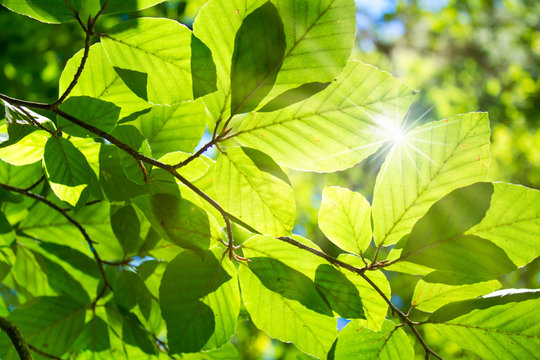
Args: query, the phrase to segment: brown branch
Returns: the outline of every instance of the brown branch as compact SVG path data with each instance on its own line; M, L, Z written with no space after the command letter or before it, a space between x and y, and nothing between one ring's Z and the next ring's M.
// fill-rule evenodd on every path
M19 106L25 106L31 108L43 110L50 110L50 104L44 103L27 101L14 98L8 96L3 94L0 94L0 99L4 100L10 103L11 104Z
M62 208L52 202L41 195L33 193L28 190L15 187L6 184L0 183L0 188L9 191L18 193L43 203L54 210L58 212L79 230L88 244L93 255L97 263L100 272L105 283L105 287L111 287L107 279L103 266L103 262L98 253L94 247L94 242L87 233L83 226L77 221L72 217L65 212Z
M33 360L32 353L31 355L30 349L18 327L13 323L4 317L0 316L0 329L8 335L19 356L20 360Z
M29 345L29 348L34 352L37 354L46 358L57 360L62 360L61 358L47 353L31 345Z

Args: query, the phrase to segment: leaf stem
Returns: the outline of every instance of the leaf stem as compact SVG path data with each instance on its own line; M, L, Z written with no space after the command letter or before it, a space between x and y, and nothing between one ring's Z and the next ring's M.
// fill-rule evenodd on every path
M30 351L30 349L18 327L15 324L4 317L0 316L0 329L8 335L19 356L21 360L33 360L33 357Z

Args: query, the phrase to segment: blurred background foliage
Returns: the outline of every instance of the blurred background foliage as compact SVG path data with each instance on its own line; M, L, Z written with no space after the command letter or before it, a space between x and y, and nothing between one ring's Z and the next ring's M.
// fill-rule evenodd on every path
M540 1L534 0L356 0L358 37L353 57L388 71L420 91L416 96L407 121L411 126L471 111L488 111L491 120L492 134L490 180L517 183L540 189ZM27 100L51 102L57 99L59 76L68 59L83 46L83 34L76 23L49 25L0 9L0 92ZM298 219L295 232L314 240L335 256L338 250L325 240L317 225L317 214L324 185L340 185L362 193L370 199L378 169L384 159L384 154L377 154L349 170L333 174L313 174L288 171L296 193ZM244 313L234 342L246 359L310 359L290 345L274 342L255 328ZM137 13L103 17L97 30L107 29L119 22L137 16L155 16L176 19L189 26L205 0L170 0L163 4ZM403 310L409 308L417 277L387 272L393 291L392 301ZM540 288L540 260L501 279L504 287ZM455 359L473 359L478 358L433 333L425 333L426 340L445 357ZM423 351L418 347L418 358L423 358ZM243 236L239 230L237 238Z

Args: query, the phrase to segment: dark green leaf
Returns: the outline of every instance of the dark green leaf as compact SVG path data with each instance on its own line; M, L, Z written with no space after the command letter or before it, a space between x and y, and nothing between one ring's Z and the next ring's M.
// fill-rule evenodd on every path
M231 114L243 113L254 110L271 89L277 77L278 72L282 64L285 52L285 36L282 21L275 6L271 2L267 2L245 18L236 36L231 68Z
M164 273L160 288L160 301L163 317L166 322L170 353L195 352L219 348L230 339L236 328L236 323L240 308L240 297L235 266L226 258L222 257L219 250L214 252L206 251L202 257L185 252L180 253L167 267Z

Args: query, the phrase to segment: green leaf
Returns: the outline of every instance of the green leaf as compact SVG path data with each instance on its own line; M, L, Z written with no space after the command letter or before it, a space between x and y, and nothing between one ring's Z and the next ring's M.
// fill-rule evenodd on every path
M71 96L60 105L59 109L90 125L106 132L110 132L114 127L118 120L120 112L120 108L112 103L86 96ZM85 129L78 126L59 116L57 120L58 126L62 131L70 135L80 137L96 137L96 135Z
M363 327L376 331L380 331L384 320L388 311L388 306L377 291L365 280L356 274L344 269L339 270L353 283L357 290L362 301L363 309L366 319L354 320ZM380 289L387 298L391 298L391 290L390 285L384 273L379 270L366 272L366 276ZM337 259L360 268L366 266L360 258L350 254L340 254Z
M4 161L0 160L0 181L1 183L21 188L27 188L31 186L37 182L43 176L43 172L42 167L40 161L33 164L18 166L12 165Z
M85 306L67 297L41 297L31 303L25 305L14 310L7 318L16 324L24 335L26 341L33 346L50 354L56 356L60 356L70 349L70 347L83 329L85 317Z
M43 157L45 145L50 136L45 130L39 130L31 133L20 140L16 143L2 148L0 148L0 159L13 165L28 165L40 161Z
M493 279L516 269L503 250L487 240L471 235L463 235L467 230L481 221L490 205L493 188L492 183L476 183L465 187L456 189L442 199L436 202L428 211L414 226L401 254L401 259L442 271L428 276L437 276L439 281L429 281L453 284L463 281L470 281L475 282Z
M49 207L42 203L38 203L32 208L30 212L20 224L18 228L26 234L48 242L63 245L67 245L83 253L91 256L88 245L78 229L59 213L50 209ZM124 253L121 245L117 242L114 234L111 228L110 219L109 204L104 202L94 204L85 206L75 213L70 214L74 219L82 225L92 240L96 242L95 246L102 258L107 259L122 259Z
M351 359L368 360L391 360L398 359L402 360L415 359L414 349L407 335L402 328L395 326L397 325L387 319L383 324L381 331L377 332L364 327L358 321L353 321L346 326L339 334L333 354L328 359L343 360Z
M44 164L49 182L53 191L61 200L65 201L74 206L76 205L79 200L84 189L91 184L93 172L83 154L68 140L63 138L51 137L45 146L44 157Z
M536 357L540 348L539 323L538 308L540 304L540 294L539 290L515 289L502 290L481 298L448 304L438 310L428 319L429 327L438 330L444 337L475 353L483 359L526 359Z
M147 355L157 355L157 347L152 335L143 325L135 314L122 310L115 306L114 302L110 301L104 305L107 317L107 323L111 328L111 332L117 335L122 341L120 346L126 351L129 345L136 347L136 351L144 353L140 355L150 357ZM127 354L125 358L129 358Z
M333 80L342 70L353 46L355 30L354 5L353 0L320 0L307 2L303 1L277 0L271 2L276 7L283 23L286 46L281 62L274 71L267 72L269 80L275 76L275 72L279 70L272 89L266 98L273 98L286 91L310 82L327 82ZM205 102L215 121L229 118L231 107L231 76L233 55L238 47L234 42L245 19L263 5L270 8L263 0L242 1L238 0L224 2L217 0L210 0L201 10L194 23L194 34L211 48L218 74L217 83L218 92L205 96ZM268 83L262 79L257 85L262 87ZM245 25L246 30L257 26ZM275 25L273 29L266 28L266 33L275 29ZM250 20L254 20L258 17L256 13ZM260 49L252 53L259 54ZM276 18L273 22L278 23Z
M127 177L123 169L120 154L120 150L113 145L109 145L101 144L99 155L99 181L104 192L109 201L124 201L140 195L147 194L150 190L149 185L144 185L136 184Z
M408 108L414 92L412 89L387 73L367 64L352 60L334 82L325 89L308 99L281 110L268 113L253 113L246 116L238 127L235 139L245 146L253 147L270 155L278 163L294 169L321 172L332 172L349 168L375 152L389 138L388 127L398 127Z
M5 114L8 133L9 137L9 141L14 143L30 133L38 129L40 125L47 129L53 131L57 128L51 120L23 106L14 106L5 100L1 100L5 106Z
M176 151L192 152L201 139L205 129L206 119L209 117L202 101L198 100L196 101L188 101L172 106L153 106L149 112L140 116L134 121L130 123L137 127L148 141L151 147L153 155L158 158L168 153Z
M349 252L357 254L362 254L368 247L370 243L372 234L371 229L371 210L369 202L360 194L341 187L333 186L327 186L323 189L322 198L322 202L319 210L318 217L319 226L328 239L341 248Z
M225 209L262 233L278 236L291 234L294 224L295 216L294 193L289 184L273 174L258 166L258 157L264 156L267 162L274 163L266 155L234 146L222 152L218 158L214 174L217 200Z
M136 112L149 108L149 104L134 94L124 83L109 62L100 42L90 46L88 57L83 70L76 85L71 92L68 97L85 96L114 104L121 108L119 117L122 118ZM63 94L71 82L75 75L80 64L84 50L80 50L67 62L61 75L59 85L59 93Z
M124 252L126 258L130 257L132 254L136 254L142 244L143 240L141 237L141 224L137 215L134 209L131 205L118 206L112 205L110 213L111 218L110 220L112 229Z
M85 325L81 332L75 341L72 348L79 351L86 350L90 350L94 352L102 351L110 348L110 344L109 329L104 320L97 316L93 316L91 320L87 323Z
M195 98L195 94L200 95L200 91L193 91L193 86L197 85L196 79L192 79L191 48L193 34L187 27L173 20L156 18L138 18L123 22L114 27L109 34L101 36L103 47L111 63L126 85L137 95L153 104L170 105ZM202 85L206 90L208 86L204 81Z
M150 173L152 166L137 160L129 154L121 149L117 149L120 162L123 171L127 178L137 185L145 185L147 182L149 172ZM112 132L113 136L133 149L149 157L152 157L150 146L145 138L134 125L117 125Z
M241 266L239 271L243 302L255 326L264 331L270 336L279 340L293 343L302 351L318 357L323 358L330 349L336 337L337 332L336 319L332 317L328 307L317 291L314 284L317 268L327 262L306 251L268 236L255 235L242 244L242 248L245 256L251 259L247 266Z
M356 319L360 318L365 319L366 317L364 313L363 304L358 291L353 283L341 272L333 266L326 264L322 264L317 267L314 284L319 293L326 301L332 310L337 313L340 317L348 319Z
M74 14L70 9L65 0L27 0L23 1L17 0L0 0L0 4L13 11L46 23L59 23L71 21L75 21L76 19ZM73 3L80 3L77 1Z
M170 353L188 353L216 349L228 342L235 331L237 319L240 311L240 297L235 267L226 257L222 257L219 249L213 252L209 251L204 252L202 257L185 252L180 253L176 258L169 263L163 275L160 288L160 301L163 317L167 324L167 334Z
M246 16L236 35L231 67L231 114L243 113L254 110L271 89L276 79L285 54L285 36L282 22L276 7L270 1Z
M177 195L167 194L155 194L142 196L132 199L132 201L147 217L155 231L163 238L185 249L200 250L204 250L209 248L212 238L216 237L210 225L210 220L207 213L203 210L189 201L184 199Z
M494 191L492 197L491 204L483 220L465 233L469 235L474 235L489 240L504 250L517 267L522 267L540 255L540 191L522 186L502 183L493 183Z
M141 318L148 320L152 314L152 296L141 277L135 272L127 270L123 270L116 274L113 284L113 288L114 298L120 309L133 310L141 315Z
M288 106L304 100L323 90L331 84L330 82L327 83L313 82L311 83L304 84L296 88L286 91L273 99L264 105L265 106L257 111L261 112L268 112L275 111Z
M19 292L18 296L24 298L30 299L38 296L49 295L56 295L56 292L50 287L46 273L42 271L42 267L45 265L43 257L22 246L18 246L16 252L16 257L10 273L15 283L15 289Z
M487 281L474 284L460 285L452 285L437 283L430 283L420 278L416 286L412 297L414 307L425 312L432 312L449 303L473 298L493 292L501 287L501 283L496 280Z
M148 8L163 2L166 0L110 0L107 5L104 12L105 14L109 14L124 13L131 12ZM100 0L102 7L106 2L108 0Z
M427 211L433 203L453 190L486 179L490 156L488 151L490 134L488 117L486 113L469 113L448 119L426 124L411 131L399 142L392 147L377 177L373 200L374 238L376 244L390 245L395 243L411 231L414 225Z
M220 349L212 351L198 353L196 354L183 354L181 358L183 360L237 360L241 357L234 345L227 343Z

